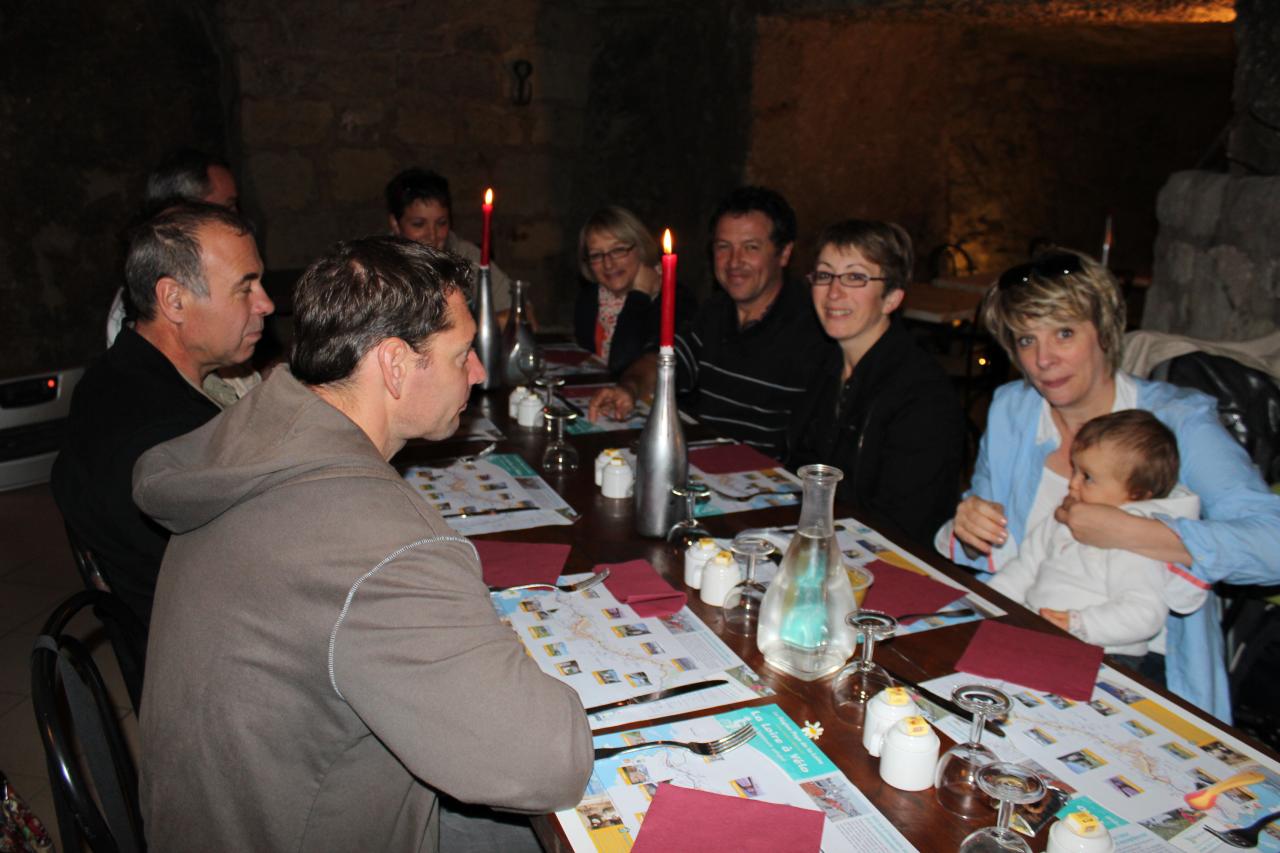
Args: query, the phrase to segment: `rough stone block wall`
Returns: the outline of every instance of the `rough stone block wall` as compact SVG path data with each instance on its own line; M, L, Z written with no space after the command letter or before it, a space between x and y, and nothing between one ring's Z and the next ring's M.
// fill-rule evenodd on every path
M1170 172L1196 162L1230 117L1231 29L1226 23L1127 26L950 19L885 12L839 17L771 15L758 22L747 171L750 178L778 185L794 199L805 236L842 217L889 219L903 223L917 243L918 274L926 277L929 248L944 243L961 243L981 271L996 271L1024 259L1030 240L1041 237L1097 254L1109 210L1116 221L1112 267L1149 270L1155 234L1154 196ZM808 263L809 248L802 243L802 263Z
M242 181L249 208L262 220L265 261L272 268L302 267L336 240L389 230L381 191L389 179L400 169L415 165L437 170L451 181L455 228L461 236L479 243L481 198L485 187L495 187L494 250L496 261L513 275L533 280L535 304L553 297L545 285L561 276L564 221L582 128L593 39L591 21L575 3L544 0L415 3L401 0L364 3L228 0L217 7L240 81L239 118L245 153ZM531 104L514 105L512 64L519 58L533 63Z
M1187 171L1174 174L1159 194L1157 210L1160 226L1152 285L1147 296L1143 327L1213 340L1246 340L1268 334L1280 325L1280 232L1280 177L1242 177L1210 172Z

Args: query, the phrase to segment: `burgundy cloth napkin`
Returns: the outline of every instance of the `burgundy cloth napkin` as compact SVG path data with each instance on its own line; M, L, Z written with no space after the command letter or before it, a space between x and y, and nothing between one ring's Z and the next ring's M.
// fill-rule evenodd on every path
M749 446L741 444L723 444L691 450L688 455L689 463L696 466L699 470L707 474L726 474L762 470L779 467L780 463Z
M602 564L594 568L596 574L606 568L610 569L610 576L603 582L617 600L631 606L639 617L667 616L678 612L687 602L687 593L677 591L663 579L654 567L647 560L640 559L618 564Z
M660 784L644 817L641 828L631 849L632 853L655 853L729 851L737 853L803 853L820 851L824 820L823 812L746 798L690 789L664 782Z
M547 583L554 584L563 571L571 546L559 544L540 544L502 541L472 540L482 565L483 579L487 586L504 587L535 583Z
M874 560L866 565L874 577L874 581L867 591L863 606L868 609L880 610L896 618L908 613L932 612L943 609L966 594L964 590L956 588L915 572L897 567L881 560Z
M1004 680L1078 701L1090 701L1104 653L1102 647L1091 645L1074 638L1057 636L984 620L956 665L957 670L977 676Z

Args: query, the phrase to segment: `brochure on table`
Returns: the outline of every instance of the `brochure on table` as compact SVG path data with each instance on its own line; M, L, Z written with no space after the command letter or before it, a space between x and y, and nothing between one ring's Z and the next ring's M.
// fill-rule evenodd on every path
M554 591L510 591L491 595L498 614L514 631L543 671L575 688L587 708L688 683L724 678L729 684L663 700L608 710L591 716L593 729L602 729L646 719L693 712L773 694L772 690L687 607L669 616L640 618L629 605L620 603L604 584L574 593ZM567 583L590 576L584 574L561 578Z
M562 403L578 413L579 417L566 426L567 433L576 435L629 430L639 430L643 428L650 411L650 405L643 401L635 401L634 408L629 416L621 420L605 416L596 421L589 420L587 416L591 398L601 389L614 386L608 384L587 384L581 385L563 386L556 394ZM697 420L681 411L680 416L682 423L695 426Z
M553 525L570 525L580 516L517 454L494 454L480 459L459 460L443 468L415 466L405 470L404 479L416 488L426 501L436 508L455 530L467 536Z
M915 849L777 705L766 705L596 737L595 746L614 746L660 739L703 741L718 738L750 722L758 734L744 745L714 758L672 748L643 750L597 761L581 804L556 814L574 850L580 853L626 853L641 829L647 807L661 782L732 796L752 798L824 812L825 822L822 840L823 853L872 853L876 851L910 851Z
M1090 703L1074 702L1058 696L999 681L986 681L1009 694L1012 704L1003 739L984 735L983 742L1001 758L1035 767L1051 787L1063 792L1051 806L1030 814L1021 808L1014 816L1015 828L1036 829L1057 816L1084 808L1108 826L1119 853L1160 850L1213 851L1235 849L1205 831L1206 826L1222 829L1246 826L1263 815L1280 809L1280 766L1224 731L1191 715L1115 669L1103 665ZM1207 808L1191 808L1184 796L1212 785L1234 779L1248 783L1221 792ZM958 685L984 681L971 675L958 673L927 682L926 686L945 697ZM957 741L967 740L969 724L950 715L935 720L936 726ZM1262 834L1258 851L1280 851L1280 826Z

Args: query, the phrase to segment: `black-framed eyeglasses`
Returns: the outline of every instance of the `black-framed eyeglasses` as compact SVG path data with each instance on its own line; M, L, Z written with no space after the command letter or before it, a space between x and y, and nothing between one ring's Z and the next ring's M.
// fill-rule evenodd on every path
M998 289L1002 291L1027 284L1033 275L1043 278L1055 278L1078 273L1084 268L1078 255L1066 252L1057 252L1045 255L1030 262L1013 267L1001 275L998 282Z
M601 265L606 258L616 263L622 260L636 247L633 243L629 245L616 247L610 250L602 252L592 252L585 255L586 262L591 265Z
M857 272L835 273L823 270L815 270L806 275L806 279L813 288L824 288L829 286L834 282L838 282L844 289L860 289L866 287L870 281L886 281L887 277L879 276L870 276L863 272Z

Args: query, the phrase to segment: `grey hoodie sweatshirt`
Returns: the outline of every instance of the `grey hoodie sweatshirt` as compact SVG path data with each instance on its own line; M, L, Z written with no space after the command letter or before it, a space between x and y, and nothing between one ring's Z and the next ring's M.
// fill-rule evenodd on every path
M575 805L593 766L590 727L572 689L542 674L492 609L473 546L414 493L355 424L280 369L265 383L204 427L146 453L133 472L137 505L173 532L157 585L141 717L141 791L146 835L152 850L434 850L438 840L436 789L470 802L534 814Z

